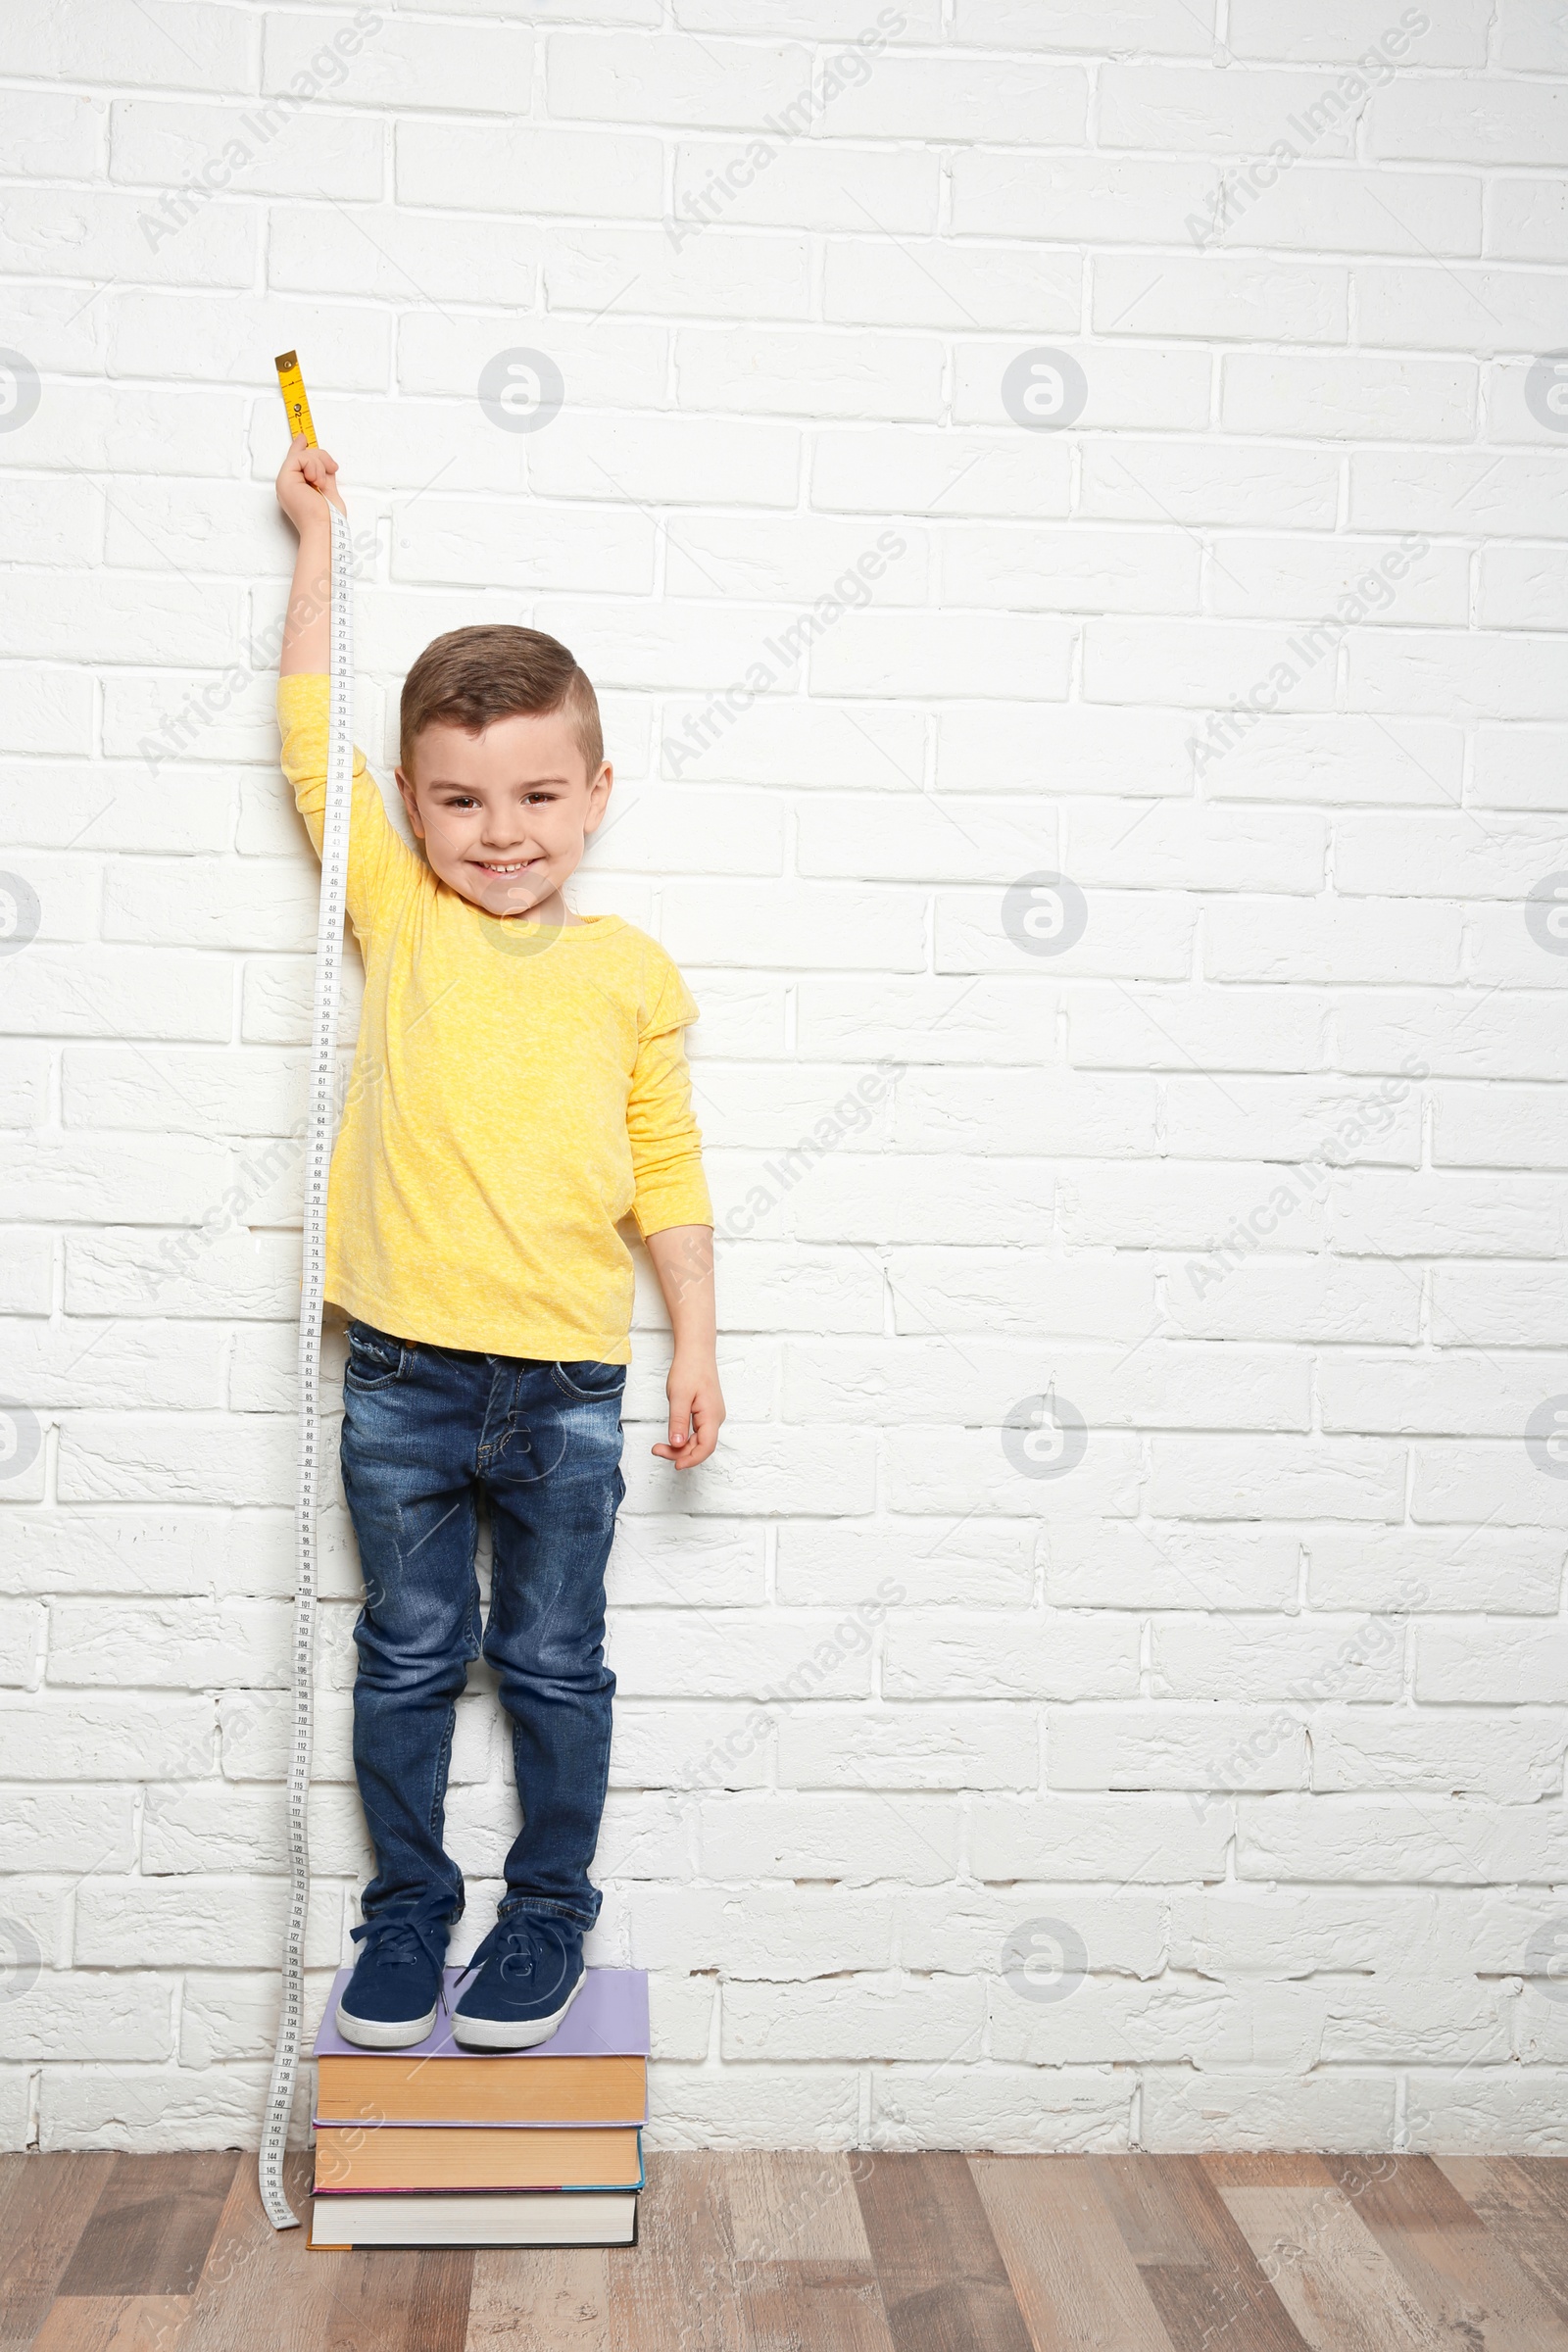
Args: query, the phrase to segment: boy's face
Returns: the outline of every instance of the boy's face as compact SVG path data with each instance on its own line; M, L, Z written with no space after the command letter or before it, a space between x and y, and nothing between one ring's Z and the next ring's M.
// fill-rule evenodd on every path
M412 773L400 767L396 776L415 833L422 840L432 871L461 895L493 915L532 915L559 922L566 912L559 893L584 854L586 840L601 823L612 781L608 762L590 778L574 730L564 711L503 716L477 734L447 722L432 723L419 733L412 750Z

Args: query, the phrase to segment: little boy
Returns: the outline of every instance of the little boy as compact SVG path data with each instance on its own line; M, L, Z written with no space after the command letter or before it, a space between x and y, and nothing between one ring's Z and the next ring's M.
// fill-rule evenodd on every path
M505 1861L506 1893L453 2014L456 2037L475 2049L521 2050L553 2034L583 1983L582 1943L602 1901L588 1877L607 1788L613 1677L603 1659L604 1573L623 1486L619 1468L633 1277L617 1221L630 1212L645 1238L672 1321L668 1438L652 1451L685 1470L710 1457L724 1414L715 1362L711 1222L681 1033L698 1010L674 963L653 940L616 916L575 916L562 897L612 787L593 687L564 647L534 630L493 625L456 630L426 648L404 684L398 785L423 858L404 844L356 752L347 906L367 967L354 1078L330 1171L326 1293L349 1316L341 1467L366 1587L357 1632L354 1762L377 1869L364 1895L361 1954L337 2013L338 2031L359 2046L392 2050L421 2041L436 2022L449 1930L464 1910L464 1878L443 1848L444 1802L457 1698L480 1650L498 1672L524 1822ZM276 485L300 543L278 683L283 767L318 851L325 805L330 503L342 510L333 459L296 438ZM492 1594L483 1634L474 1554L481 1498L492 1528Z

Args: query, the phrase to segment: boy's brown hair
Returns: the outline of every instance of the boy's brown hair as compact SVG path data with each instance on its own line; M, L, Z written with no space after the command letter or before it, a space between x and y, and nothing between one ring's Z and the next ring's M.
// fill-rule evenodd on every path
M400 708L400 761L406 773L412 774L412 755L418 735L432 723L450 723L476 733L504 715L564 712L573 728L591 783L605 762L602 724L594 688L568 649L547 634L517 625L488 624L460 628L436 638L418 657L405 679Z

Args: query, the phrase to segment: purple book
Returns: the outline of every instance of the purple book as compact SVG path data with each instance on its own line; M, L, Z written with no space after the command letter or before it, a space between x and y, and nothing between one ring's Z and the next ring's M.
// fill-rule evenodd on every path
M353 1971L345 1967L336 1974L314 2048L315 2057L388 2057L430 2059L485 2057L513 2061L543 2057L648 2056L650 2047L647 1979L645 1971L589 1968L584 1985L556 2034L548 2040L522 2052L477 2052L462 2048L453 2038L450 2013L461 1993L461 1969L444 1970L444 2004L435 2029L424 2041L396 2053L367 2051L345 2040L334 2028L336 2009Z

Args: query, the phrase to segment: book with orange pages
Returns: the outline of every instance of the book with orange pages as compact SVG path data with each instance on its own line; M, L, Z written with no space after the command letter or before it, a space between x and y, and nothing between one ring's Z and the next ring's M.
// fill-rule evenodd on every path
M317 2195L393 2193L420 2190L478 2191L578 2189L636 2190L644 2183L638 2128L562 2128L526 2132L505 2129L364 2127L318 2128L316 2148L315 2190Z
M351 1972L342 1969L334 1982L314 2050L318 2070L315 2117L318 2127L414 2125L511 2129L566 2125L634 2126L646 2122L649 2034L646 1976L642 1971L595 1969L552 2039L521 2053L478 2054L463 2050L452 2037L451 2012L461 1991L458 1970L446 1971L438 2025L423 2043L396 2052L365 2051L341 2038L332 2022Z

